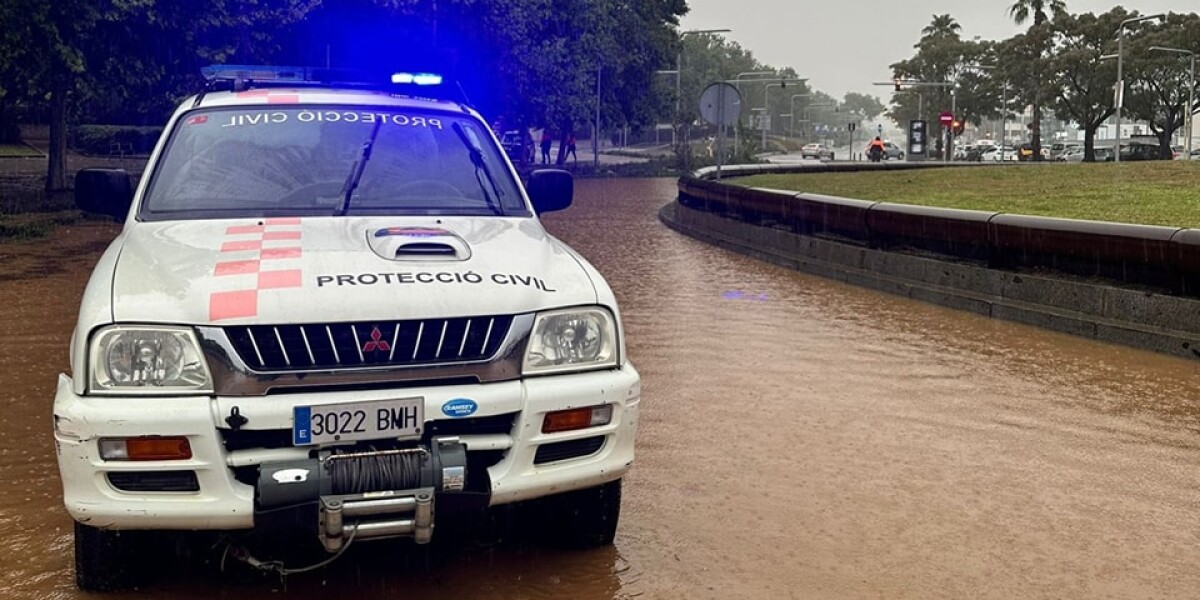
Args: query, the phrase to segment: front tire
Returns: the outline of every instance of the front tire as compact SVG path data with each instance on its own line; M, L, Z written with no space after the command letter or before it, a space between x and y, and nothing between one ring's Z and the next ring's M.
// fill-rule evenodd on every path
M600 486L564 493L553 498L553 511L558 529L555 535L556 541L561 545L569 548L582 549L611 545L614 540L620 513L621 491L621 479Z
M129 589L139 582L148 557L146 550L148 533L139 531L104 530L74 522L74 548L76 583L79 589L88 592L105 592Z

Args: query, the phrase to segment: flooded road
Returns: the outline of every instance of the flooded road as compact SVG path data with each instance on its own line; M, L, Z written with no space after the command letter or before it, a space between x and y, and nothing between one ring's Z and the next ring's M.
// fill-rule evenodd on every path
M575 207L546 218L547 227L585 255L605 274L621 302L630 356L644 377L637 463L626 481L622 520L614 548L563 553L510 534L465 543L433 561L391 543L361 544L328 569L288 578L286 590L269 577L222 581L213 565L175 566L150 587L127 596L149 598L937 598L1196 598L1200 589L1200 371L1194 363L926 305L782 269L699 243L662 227L655 212L675 195L674 180L579 181ZM0 598L74 598L70 519L62 509L49 414L56 374L66 368L67 343L86 276L115 228L85 223L34 244L0 245L0 407L0 529Z

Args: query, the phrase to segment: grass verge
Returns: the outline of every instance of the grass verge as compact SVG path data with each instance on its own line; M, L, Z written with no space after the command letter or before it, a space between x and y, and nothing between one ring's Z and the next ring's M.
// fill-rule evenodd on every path
M22 143L14 144L0 144L0 157L36 158L44 156L43 154L30 146Z
M1200 161L1155 161L1134 163L1052 164L1024 164L977 168L927 169L885 172L770 174L739 178L730 181L738 185L779 189L896 203L991 211L1005 213L1193 228L1200 228Z
M79 221L85 218L79 210L64 210L62 211L20 214L12 215L0 215L0 243L17 242L40 238L49 235L57 226L71 224Z

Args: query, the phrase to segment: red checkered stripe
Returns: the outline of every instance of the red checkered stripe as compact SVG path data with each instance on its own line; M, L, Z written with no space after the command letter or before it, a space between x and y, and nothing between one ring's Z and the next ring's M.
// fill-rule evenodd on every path
M302 271L298 267L301 256L301 222L299 218L275 218L249 225L236 225L227 227L213 275L219 290L210 294L209 311L210 321L255 317L258 313L260 295L267 291L301 287Z
M270 104L297 104L300 100L299 95L293 92L289 93L276 90L256 89L236 93L235 96L239 101L260 101Z

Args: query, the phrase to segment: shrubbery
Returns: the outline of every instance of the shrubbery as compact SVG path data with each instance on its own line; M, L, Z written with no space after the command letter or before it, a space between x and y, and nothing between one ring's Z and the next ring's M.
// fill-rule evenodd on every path
M74 132L74 146L76 150L86 154L100 155L123 154L149 154L162 131L162 127L104 125L79 125Z

